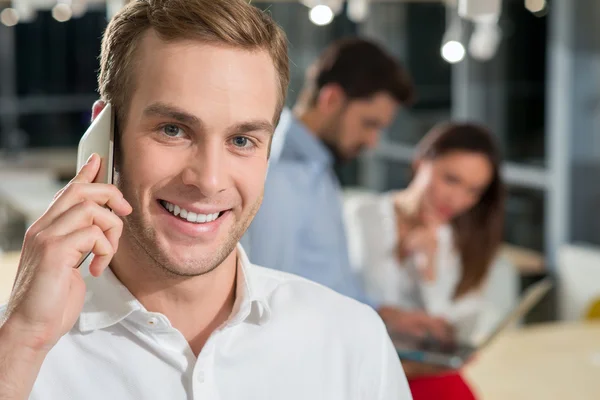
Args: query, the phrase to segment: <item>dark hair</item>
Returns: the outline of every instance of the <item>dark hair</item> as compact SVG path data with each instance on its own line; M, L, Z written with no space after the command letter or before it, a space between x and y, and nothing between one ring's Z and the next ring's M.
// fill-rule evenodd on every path
M334 42L322 52L315 64L310 69L306 76L305 89L308 93L308 101L311 106L315 104L319 92L325 85L335 83L342 88L349 99L366 99L380 92L388 93L399 103L405 105L412 103L414 96L414 89L412 81L404 67L378 45L371 41L359 38L345 38Z
M460 254L462 265L462 276L454 296L459 296L480 285L490 269L492 262L501 243L503 235L505 188L500 175L501 156L499 148L493 136L485 127L470 123L444 123L434 127L422 140L418 146L416 156L416 160L433 159L458 151L477 153L484 155L491 164L493 171L492 179L477 204L463 214L457 217L452 223L456 245Z

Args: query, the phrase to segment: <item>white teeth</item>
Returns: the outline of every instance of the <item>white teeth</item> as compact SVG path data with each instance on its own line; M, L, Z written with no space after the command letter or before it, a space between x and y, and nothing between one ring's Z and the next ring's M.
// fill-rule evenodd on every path
M193 223L202 223L211 222L217 219L220 213L206 214L199 214L192 212L190 212L176 205L169 203L165 201L161 201L162 206L176 216Z

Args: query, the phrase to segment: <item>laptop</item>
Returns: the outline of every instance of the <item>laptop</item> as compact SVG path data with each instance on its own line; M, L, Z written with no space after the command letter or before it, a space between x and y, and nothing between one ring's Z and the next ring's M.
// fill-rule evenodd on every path
M431 364L452 369L459 369L471 359L475 353L487 346L501 333L507 328L528 314L535 305L539 303L542 299L554 285L550 278L545 278L530 286L522 296L519 304L502 319L491 332L486 335L477 343L445 343L432 339L424 339L402 334L389 333L398 354L401 359Z

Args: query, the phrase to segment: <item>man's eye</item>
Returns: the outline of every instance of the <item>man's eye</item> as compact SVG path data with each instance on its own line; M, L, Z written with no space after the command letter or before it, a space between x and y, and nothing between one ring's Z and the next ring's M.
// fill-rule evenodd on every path
M243 148L248 146L249 142L248 138L240 136L233 138L233 144L237 147Z
M165 125L162 129L165 134L170 137L176 137L182 133L182 131L178 126L174 125Z

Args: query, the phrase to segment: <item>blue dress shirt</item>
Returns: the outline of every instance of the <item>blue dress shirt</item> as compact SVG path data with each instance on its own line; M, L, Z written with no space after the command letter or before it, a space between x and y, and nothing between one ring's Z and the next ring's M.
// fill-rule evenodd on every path
M340 185L333 169L333 157L321 141L316 137L293 115L286 122L284 139L276 158L270 160L263 203L242 241L251 261L256 264L302 276L369 305L375 306L366 296L358 278L351 268L342 213L342 194Z

